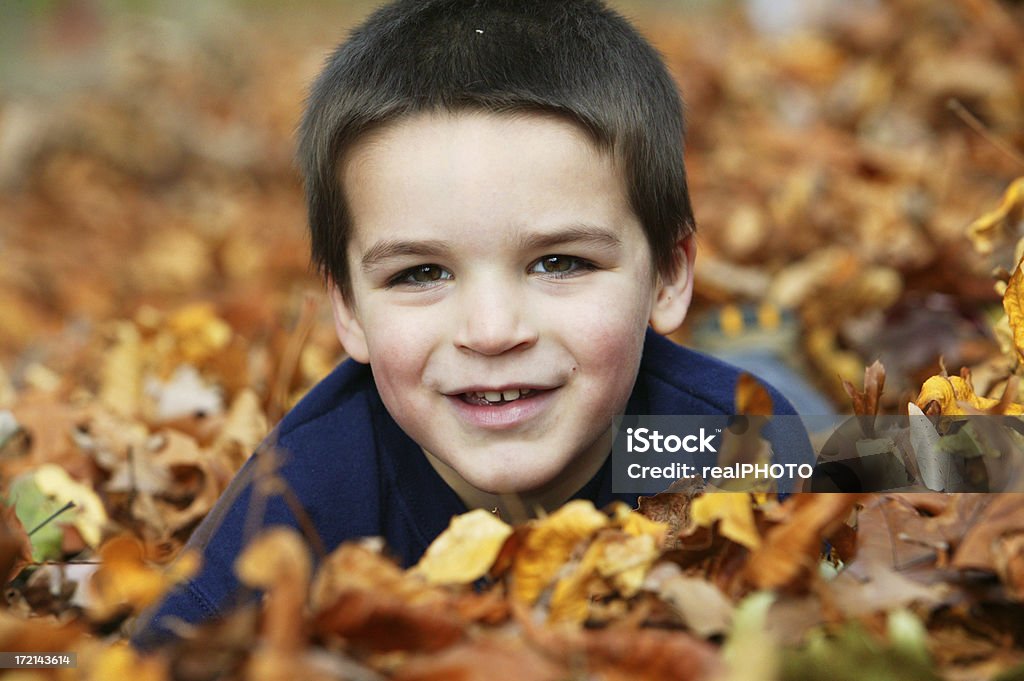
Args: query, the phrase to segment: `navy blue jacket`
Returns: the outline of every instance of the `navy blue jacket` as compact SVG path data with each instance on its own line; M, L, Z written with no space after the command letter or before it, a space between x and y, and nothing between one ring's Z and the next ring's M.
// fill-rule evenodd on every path
M386 410L375 387L369 367L349 360L338 366L287 415L239 473L188 542L188 547L200 550L203 558L201 573L171 593L162 603L139 619L132 644L147 650L172 637L160 619L170 615L192 623L216 617L244 597L232 567L247 538L247 517L250 528L282 524L302 529L302 523L283 496L253 495L254 482L269 469L285 481L305 513L328 553L345 540L380 535L402 566L413 565L453 516L467 511L465 505L429 464L418 445L403 432ZM674 415L734 414L735 385L740 371L730 365L678 345L648 330L638 376L626 409L627 414ZM599 508L618 498L635 507L636 495L612 494L611 456L593 478L573 496L593 501ZM814 462L805 432L786 438L787 461ZM790 403L770 387L776 414L795 414Z

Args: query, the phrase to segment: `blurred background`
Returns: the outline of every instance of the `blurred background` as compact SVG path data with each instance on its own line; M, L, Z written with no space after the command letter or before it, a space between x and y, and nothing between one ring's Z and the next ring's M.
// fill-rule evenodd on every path
M95 400L152 426L191 414L223 412L243 390L251 390L271 423L340 359L321 285L308 269L304 208L292 153L305 90L330 50L374 2L174 2L155 0L4 0L0 26L0 408L40 397L61 403ZM865 366L880 357L887 368L886 407L892 411L914 396L926 376L970 365L979 394L997 392L1010 369L995 326L1002 309L994 285L1012 266L1019 217L986 245L967 238L970 222L996 206L1011 179L1024 173L1024 35L1020 4L980 0L622 2L610 3L637 23L665 56L678 80L688 109L687 166L700 232L695 305L677 340L718 352L767 351L805 378L835 409L847 410L841 379L859 384Z

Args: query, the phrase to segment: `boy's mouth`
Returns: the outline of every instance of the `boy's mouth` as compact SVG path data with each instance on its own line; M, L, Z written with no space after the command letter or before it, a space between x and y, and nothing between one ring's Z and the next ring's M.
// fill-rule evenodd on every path
M459 394L459 398L466 403L479 406L489 406L503 404L523 399L539 391L533 389L525 388L521 389L513 388L500 391L472 391Z

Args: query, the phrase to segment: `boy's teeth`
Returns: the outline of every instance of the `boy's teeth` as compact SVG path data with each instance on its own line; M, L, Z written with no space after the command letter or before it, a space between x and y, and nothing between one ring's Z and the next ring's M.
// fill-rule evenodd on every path
M490 403L497 403L514 401L533 392L531 389L512 389L501 391L493 391L475 392L471 394L478 399L485 400Z

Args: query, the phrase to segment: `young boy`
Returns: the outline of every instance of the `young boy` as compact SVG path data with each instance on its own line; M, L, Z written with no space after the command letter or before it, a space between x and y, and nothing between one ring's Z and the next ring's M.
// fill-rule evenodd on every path
M356 537L381 536L404 565L413 564L454 515L482 506L515 520L518 509L554 509L571 498L586 498L601 506L619 498L635 506L636 496L612 494L609 457L616 414L729 414L733 409L737 370L662 339L683 322L693 290L694 226L682 159L683 117L678 91L657 53L624 19L595 0L400 0L377 11L332 55L312 90L301 129L299 154L306 182L314 261L328 282L340 341L351 358L325 379L279 424L265 448L251 459L189 542L203 552L203 570L147 618L135 644L148 647L167 637L175 616L192 623L221 614L237 597L233 562L251 533L248 519L315 530L324 551ZM287 483L292 496L254 494L261 464L272 451L283 453L277 474ZM777 413L794 413L786 400L772 392Z

